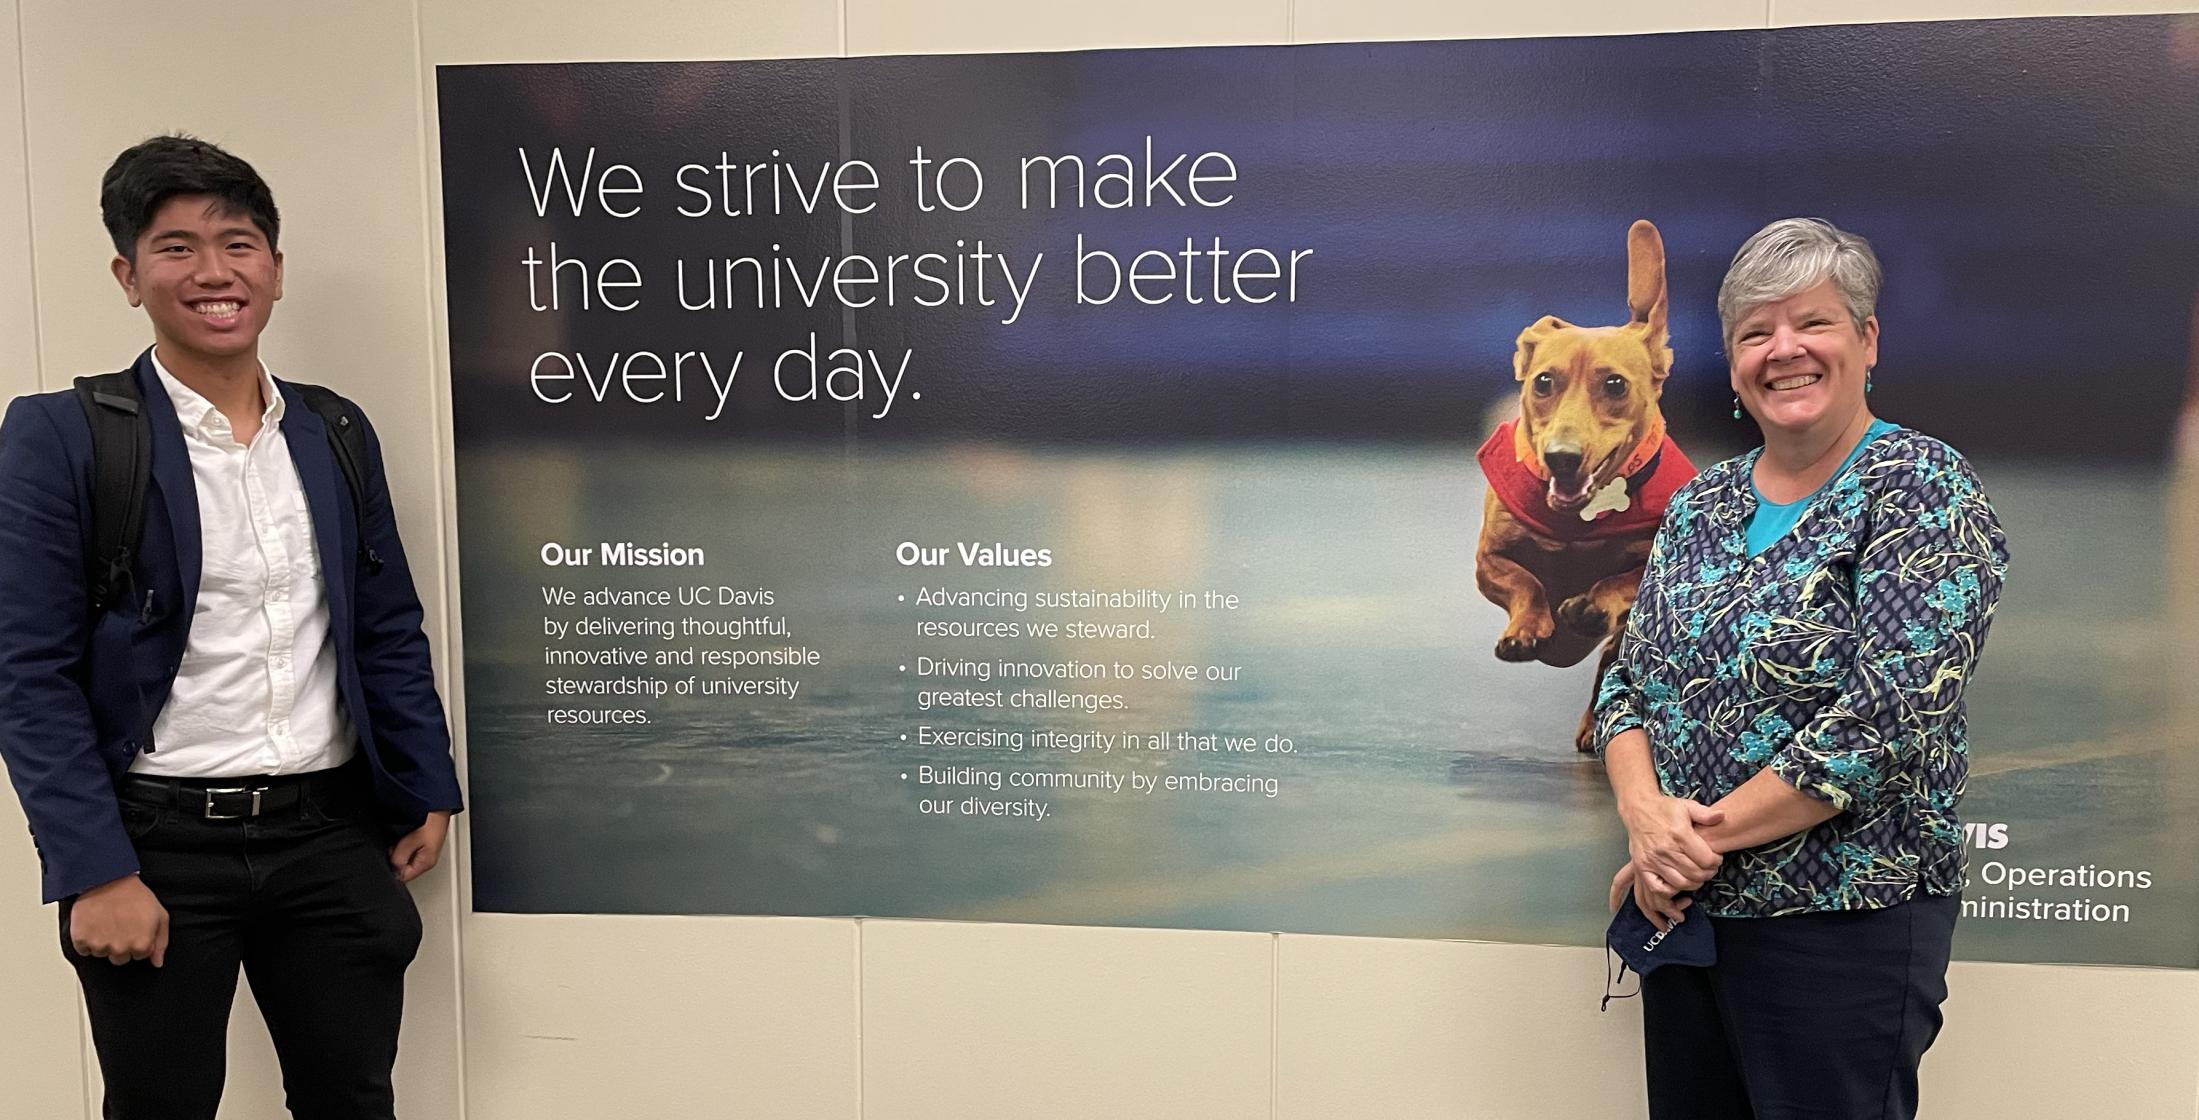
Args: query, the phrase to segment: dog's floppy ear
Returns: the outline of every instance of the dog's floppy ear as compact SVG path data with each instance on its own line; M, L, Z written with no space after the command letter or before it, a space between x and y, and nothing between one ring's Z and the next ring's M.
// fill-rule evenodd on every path
M1643 219L1634 222L1628 232L1628 302L1631 322L1644 330L1656 381L1661 382L1669 373L1671 358L1668 342L1668 297L1664 248L1660 233L1651 221Z
M1574 325L1554 316L1545 316L1529 326L1518 336L1515 357L1515 380L1523 381L1527 378L1536 347L1551 335L1562 330L1575 329Z

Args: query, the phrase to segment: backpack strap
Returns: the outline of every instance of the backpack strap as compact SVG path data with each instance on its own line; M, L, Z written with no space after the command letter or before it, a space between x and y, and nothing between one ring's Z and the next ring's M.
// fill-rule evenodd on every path
M368 543L365 532L365 488L362 465L368 458L364 418L352 402L324 386L290 382L311 410L321 417L327 429L328 439L352 499L359 561L368 574L378 574L384 561Z
M133 563L142 538L146 495L151 475L151 427L133 370L75 378L74 387L92 434L92 529L84 566L90 612L95 617L134 597ZM350 401L322 386L292 383L312 410L323 419L331 448L351 496L360 562L369 575L379 573L384 561L367 542L364 531L365 489L361 465L368 458L364 418Z
M92 434L92 530L86 558L86 583L91 614L96 618L134 595L133 562L142 535L145 497L151 470L151 430L133 370L105 374L77 377L73 385Z

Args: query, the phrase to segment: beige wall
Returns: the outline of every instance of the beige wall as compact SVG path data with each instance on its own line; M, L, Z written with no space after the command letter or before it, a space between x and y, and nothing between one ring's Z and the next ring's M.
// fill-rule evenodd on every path
M54 911L29 904L39 896L39 868L29 846L20 809L12 796L0 796L0 960L0 1058L0 1080L9 1110L20 1108L25 1116L80 1117L85 1106L75 983L59 956ZM0 0L0 395L12 396L41 389L32 267L18 41L15 0Z
M408 1117L551 1120L586 1117L1054 1118L1639 1117L1639 1013L1629 1004L1598 1015L1601 955L1586 949L1245 934L830 920L465 916L461 857L418 885L430 933L412 980L399 1084ZM1583 0L1498 5L1436 0L1126 0L1078 5L1002 0L769 0L641 4L619 12L579 0L233 1L214 18L164 1L0 0L0 395L63 386L71 374L119 365L147 333L108 280L93 192L111 153L155 129L183 127L236 147L266 172L284 203L290 291L269 340L271 365L351 392L378 418L440 656L454 656L449 447L433 168L433 65L446 62L790 56L1687 30L1857 20L2173 10L2182 7L1995 0L1690 0L1660 5ZM1946 1038L1926 1064L1931 1117L2199 1117L2199 972L1957 965ZM52 910L34 907L36 869L11 799L0 801L0 1115L87 1119L97 1113L71 980L55 949ZM254 1019L239 1019L227 1120L282 1116L272 1058Z

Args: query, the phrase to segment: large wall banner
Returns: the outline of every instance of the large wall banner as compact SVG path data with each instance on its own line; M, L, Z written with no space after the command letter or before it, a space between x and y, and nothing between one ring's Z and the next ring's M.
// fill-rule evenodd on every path
M1570 39L700 63L455 66L438 72L475 905L480 911L883 916L1596 944L1607 882L1626 852L1600 765L1578 745L1614 603L1583 592L1631 564L1673 462L1706 466L1754 445L1756 427L1734 418L1713 295L1738 243L1771 218L1817 214L1874 239L1887 271L1873 409L1968 454L2006 524L2014 561L1970 704L1966 911L1958 950L1969 958L2199 966L2199 650L2199 427L2190 423L2199 314L2199 17L1945 23ZM1522 464L1504 426L1536 390L1514 362L1524 345L1597 347L1623 414L1588 437L1577 463ZM1647 331L1596 331L1662 315L1673 356L1661 397L1648 385ZM1662 423L1677 450L1658 461L1611 441ZM1507 616L1518 579L1535 581L1550 609ZM1499 482L1557 519L1539 530L1488 482Z

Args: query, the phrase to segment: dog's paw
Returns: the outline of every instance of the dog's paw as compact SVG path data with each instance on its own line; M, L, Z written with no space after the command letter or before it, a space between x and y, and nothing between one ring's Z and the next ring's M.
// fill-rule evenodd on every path
M1507 629L1496 644L1495 654L1501 661L1523 662L1537 659L1545 643L1553 634L1551 620L1546 614L1532 619L1521 620Z
M1593 719L1593 709L1584 717L1577 732L1575 745L1578 752L1584 754L1593 754L1595 750L1595 723Z
M1588 593L1563 600L1554 611L1557 622L1573 632L1586 636L1599 637L1610 633L1611 618L1593 599Z
M1525 662L1535 660L1542 644L1539 640L1525 639L1508 634L1498 640L1495 650L1498 659L1510 662Z

